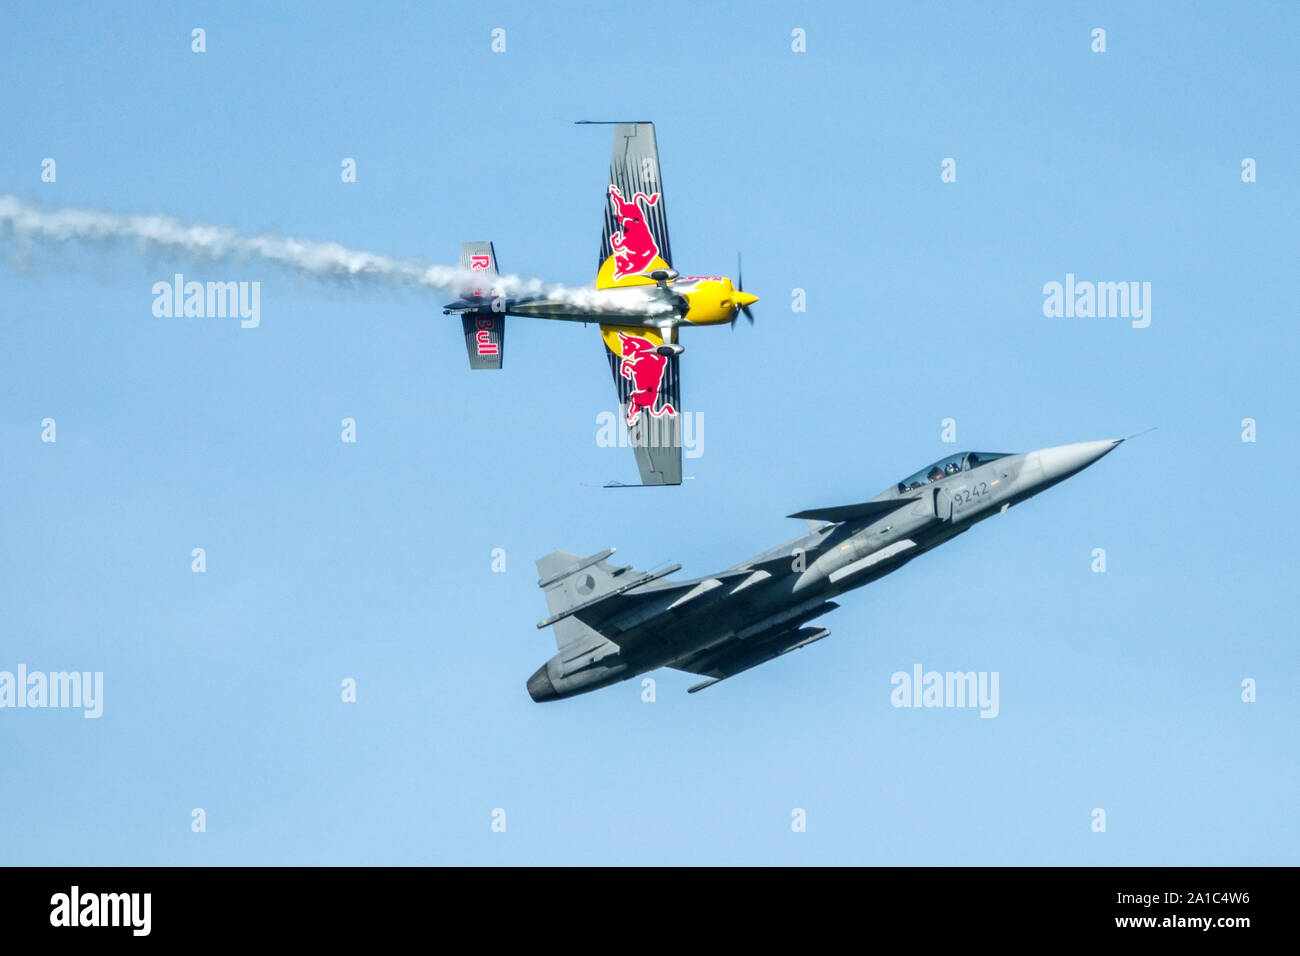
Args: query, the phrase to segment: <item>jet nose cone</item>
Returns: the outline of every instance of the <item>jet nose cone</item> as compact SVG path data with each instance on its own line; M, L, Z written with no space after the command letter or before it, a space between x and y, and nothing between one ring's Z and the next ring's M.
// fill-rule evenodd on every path
M547 665L543 665L527 680L527 691L534 702L544 702L559 699L547 671Z
M1046 481L1057 481L1075 474L1095 462L1118 446L1124 439L1075 443L1038 450L1036 454Z

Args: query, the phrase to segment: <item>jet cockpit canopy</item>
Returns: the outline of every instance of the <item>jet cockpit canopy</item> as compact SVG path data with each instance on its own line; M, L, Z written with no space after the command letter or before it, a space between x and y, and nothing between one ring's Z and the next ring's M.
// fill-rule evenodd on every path
M899 482L896 488L900 494L920 488L929 483L964 471L968 471L997 459L1008 457L1010 453L971 452L957 453L944 458L920 470Z

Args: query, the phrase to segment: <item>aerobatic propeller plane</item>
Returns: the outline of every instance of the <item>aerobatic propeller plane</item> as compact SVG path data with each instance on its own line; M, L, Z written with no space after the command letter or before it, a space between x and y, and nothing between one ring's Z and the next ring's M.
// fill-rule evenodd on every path
M790 516L808 522L808 532L730 568L705 577L679 581L666 580L680 565L645 572L607 562L613 548L585 558L558 550L536 561L549 612L537 628L553 627L558 651L527 680L527 691L535 702L572 697L666 666L706 678L688 690L695 692L828 636L829 629L805 624L839 607L831 598L879 579L991 517L1082 471L1118 446L1124 439L1062 445L1021 454L970 452L952 454L893 484L866 502L811 509Z
M578 303L535 297L494 296L491 277L499 271L494 246L487 241L462 244L461 266L484 274L482 285L444 307L444 314L461 313L470 369L502 368L506 315L599 324L620 407L644 486L681 484L681 406L678 329L684 326L733 325L739 313L754 322L750 307L758 298L744 291L740 271L735 282L724 276L681 276L672 266L664 195L653 123L615 123L609 179L604 196L604 222L595 287L589 301Z

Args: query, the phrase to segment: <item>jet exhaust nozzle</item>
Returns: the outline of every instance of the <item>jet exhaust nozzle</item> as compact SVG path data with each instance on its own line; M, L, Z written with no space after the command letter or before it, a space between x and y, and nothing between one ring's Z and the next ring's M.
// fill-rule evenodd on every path
M527 684L528 693L534 702L545 702L560 699L549 676L548 666L544 664L528 679Z

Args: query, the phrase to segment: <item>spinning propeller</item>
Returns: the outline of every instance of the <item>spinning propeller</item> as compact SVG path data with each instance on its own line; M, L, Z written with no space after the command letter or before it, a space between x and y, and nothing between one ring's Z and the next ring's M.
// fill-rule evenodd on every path
M744 294L743 283L743 270L740 252L738 255L738 263L736 289L737 294L738 311L743 313L751 326L753 325L755 320L750 305L753 301L758 301L756 297ZM731 326L734 332L736 318L734 313L731 320Z

